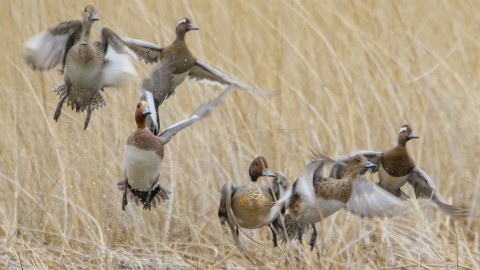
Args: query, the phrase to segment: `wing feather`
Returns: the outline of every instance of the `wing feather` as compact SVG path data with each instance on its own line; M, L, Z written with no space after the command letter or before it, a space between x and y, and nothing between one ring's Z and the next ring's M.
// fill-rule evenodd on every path
M181 130L196 122L205 117L222 101L226 98L231 91L233 87L229 86L218 96L209 102L197 108L193 114L189 118L179 122L171 126L164 131L159 135L160 140L165 143L168 143L171 138L172 137Z
M24 57L27 63L31 64L35 69L48 70L62 63L64 63L66 55L71 46L79 39L82 27L82 22L78 20L73 20L60 23L58 25L41 32L28 40L24 44Z

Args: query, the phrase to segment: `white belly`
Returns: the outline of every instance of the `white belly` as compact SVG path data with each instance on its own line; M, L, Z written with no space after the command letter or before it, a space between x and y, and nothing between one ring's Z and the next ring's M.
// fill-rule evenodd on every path
M316 204L312 205L306 204L307 203L302 203L296 217L299 222L306 224L316 223L322 220L335 213L339 210L345 207L346 204L340 201L336 200L326 200L321 198L317 198Z
M381 187L387 190L392 193L396 193L398 189L406 183L409 175L407 175L399 177L395 177L388 174L388 173L380 163L379 168L379 178L381 181Z
M127 145L125 149L124 158L124 172L127 179L132 188L141 190L145 191L150 189L153 184L157 182L158 178L159 178L162 160L155 152L151 151L143 150L131 145Z

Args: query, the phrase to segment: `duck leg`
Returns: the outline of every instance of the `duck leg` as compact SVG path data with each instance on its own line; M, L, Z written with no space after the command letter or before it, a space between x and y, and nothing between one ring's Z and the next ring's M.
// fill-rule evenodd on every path
M125 208L128 203L127 195L128 185L129 187L128 183L128 179L126 179L125 182L125 188L122 201L122 210L125 211Z
M57 121L58 121L59 118L61 113L62 107L64 102L68 96L69 95L69 91L67 90L60 99L58 103L57 107L54 114L54 120Z
M156 190L160 188L160 186L158 182L151 187L147 194L146 198L144 202L144 209L151 209L151 200L152 198L155 194L152 196L152 193L156 191Z
M272 224L269 224L269 227L272 233L272 239L274 247L277 247L277 234L275 228L273 228Z
M312 224L312 229L313 229L310 241L310 245L312 251L313 249L314 248L317 237L317 232L315 224L312 223L311 226Z
M88 126L91 116L93 109L93 108L92 104L89 104L87 110L87 114L84 126L84 129L85 131Z

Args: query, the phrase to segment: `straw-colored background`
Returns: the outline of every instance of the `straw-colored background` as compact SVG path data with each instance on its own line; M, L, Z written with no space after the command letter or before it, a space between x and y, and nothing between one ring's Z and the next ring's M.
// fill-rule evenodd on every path
M109 105L93 113L89 128L83 132L85 113L77 114L65 105L58 124L52 118L58 99L51 88L63 79L54 69L47 72L34 71L22 60L22 43L35 34L64 20L78 19L86 1L15 1L0 3L0 101L1 136L0 143L0 268L52 269L69 268L115 269L123 267L139 269L226 268L397 269L402 268L451 269L479 269L479 214L480 180L478 175L480 100L480 3L473 1L179 1L97 1L99 20L93 32L96 39L101 26L108 26L121 35L167 45L174 39L174 29L179 19L188 16L201 29L187 34L187 42L193 54L233 78L261 88L282 90L276 97L257 97L237 90L206 119L182 131L167 145L160 183L174 192L170 201L149 212L129 204L126 212L121 211L121 195L114 184L123 177L121 168L125 140L135 128L133 117L140 81L153 67L135 62L140 79L121 89L105 89ZM415 203L409 215L383 220L361 219L343 211L318 224L319 240L314 252L309 251L307 243L292 243L273 249L268 228L247 232L261 242L260 246L242 236L241 241L252 252L253 262L239 254L226 227L221 228L216 215L221 186L228 180L240 185L248 182L248 166L256 155L264 155L273 171L281 171L294 180L310 159L310 148L335 156L362 149L385 150L395 145L398 128L408 122L420 139L409 142L409 150L416 162L436 179L441 192L449 202L470 208L473 219L456 221L424 203ZM198 105L216 96L222 89L186 81L159 110L163 128L187 117Z

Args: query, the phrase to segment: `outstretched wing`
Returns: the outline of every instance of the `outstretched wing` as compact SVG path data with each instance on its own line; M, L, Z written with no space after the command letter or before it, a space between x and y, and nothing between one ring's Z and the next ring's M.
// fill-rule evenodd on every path
M373 217L378 216L378 217L399 215L407 210L406 203L403 201L377 185L370 182L362 178L354 179L353 185L352 194L346 206L347 210L361 217Z
M146 63L155 63L159 60L164 49L161 47L152 43L146 41L128 38L122 38L129 50L129 53L138 60L144 61Z
M227 95L231 92L232 88L233 87L229 86L218 96L209 102L199 107L195 111L189 118L179 122L171 126L164 131L159 135L160 140L166 144L174 135L184 128L205 117L210 113L212 109L216 107L219 103L225 99Z
M413 186L416 197L429 200L433 203L443 211L454 218L463 218L468 217L468 210L445 203L445 201L438 191L435 182L424 171L417 167L416 166L411 173L408 178L408 182Z
M36 35L24 43L24 57L27 63L31 64L35 69L48 70L62 63L64 66L67 52L70 48L80 37L82 26L82 22L78 20L71 21L65 21Z
M235 87L257 95L263 96L267 96L276 94L276 91L267 91L255 88L242 83L231 80L229 77L221 73L221 72L198 60L197 59L194 65L188 74L189 78L195 79L201 83L205 83L210 84L223 86L224 85L231 85Z

